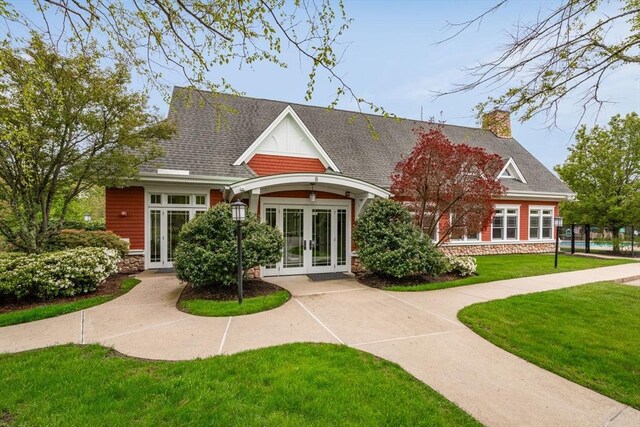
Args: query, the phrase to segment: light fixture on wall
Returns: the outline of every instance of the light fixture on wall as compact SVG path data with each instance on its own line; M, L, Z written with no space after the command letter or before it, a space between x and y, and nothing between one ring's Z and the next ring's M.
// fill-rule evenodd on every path
M314 184L311 184L311 191L309 195L309 198L310 202L315 202L316 200L316 195L314 191Z

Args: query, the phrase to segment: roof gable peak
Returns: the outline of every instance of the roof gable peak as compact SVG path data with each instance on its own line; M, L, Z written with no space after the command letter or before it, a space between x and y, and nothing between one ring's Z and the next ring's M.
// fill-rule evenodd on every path
M498 178L515 179L520 181L526 184L526 180L520 171L513 158L509 158L501 171L498 176Z
M238 166L249 161L256 154L261 154L279 156L301 157L318 158L326 168L336 172L340 172L338 168L290 105L288 105L278 116L238 158L232 165Z

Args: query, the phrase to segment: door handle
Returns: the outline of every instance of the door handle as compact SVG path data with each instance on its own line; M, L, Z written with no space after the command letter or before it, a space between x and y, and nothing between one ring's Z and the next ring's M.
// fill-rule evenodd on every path
M307 240L303 240L303 249L306 250L307 250Z

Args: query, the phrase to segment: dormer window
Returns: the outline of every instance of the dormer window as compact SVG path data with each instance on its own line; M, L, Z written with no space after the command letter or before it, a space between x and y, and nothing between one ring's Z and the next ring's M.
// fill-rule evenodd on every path
M527 183L524 177L517 166L513 158L509 158L502 170L498 176L498 178L503 179L514 179L519 181L523 183Z

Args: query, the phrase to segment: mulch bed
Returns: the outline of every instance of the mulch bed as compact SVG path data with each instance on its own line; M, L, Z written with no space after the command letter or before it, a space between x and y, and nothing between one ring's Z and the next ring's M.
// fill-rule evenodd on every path
M179 301L184 300L191 300L198 299L222 301L233 300L237 300L237 285L230 286L206 287L194 288L188 284L184 289L180 297ZM284 290L284 289L274 284L258 279L243 280L243 297L248 298L269 295Z
M72 297L58 298L50 300L41 300L33 298L29 298L17 300L0 301L0 314L4 313L33 308L54 304L67 303L103 295L117 295L121 292L120 287L122 281L130 276L126 274L119 274L114 274L107 278L105 282L98 286L96 290L87 294L77 295Z
M383 289L392 286L415 286L427 283L446 282L460 279L460 277L454 274L448 274L435 277L424 275L415 275L400 279L392 277L382 277L371 272L355 273L356 280L360 283L373 288Z

